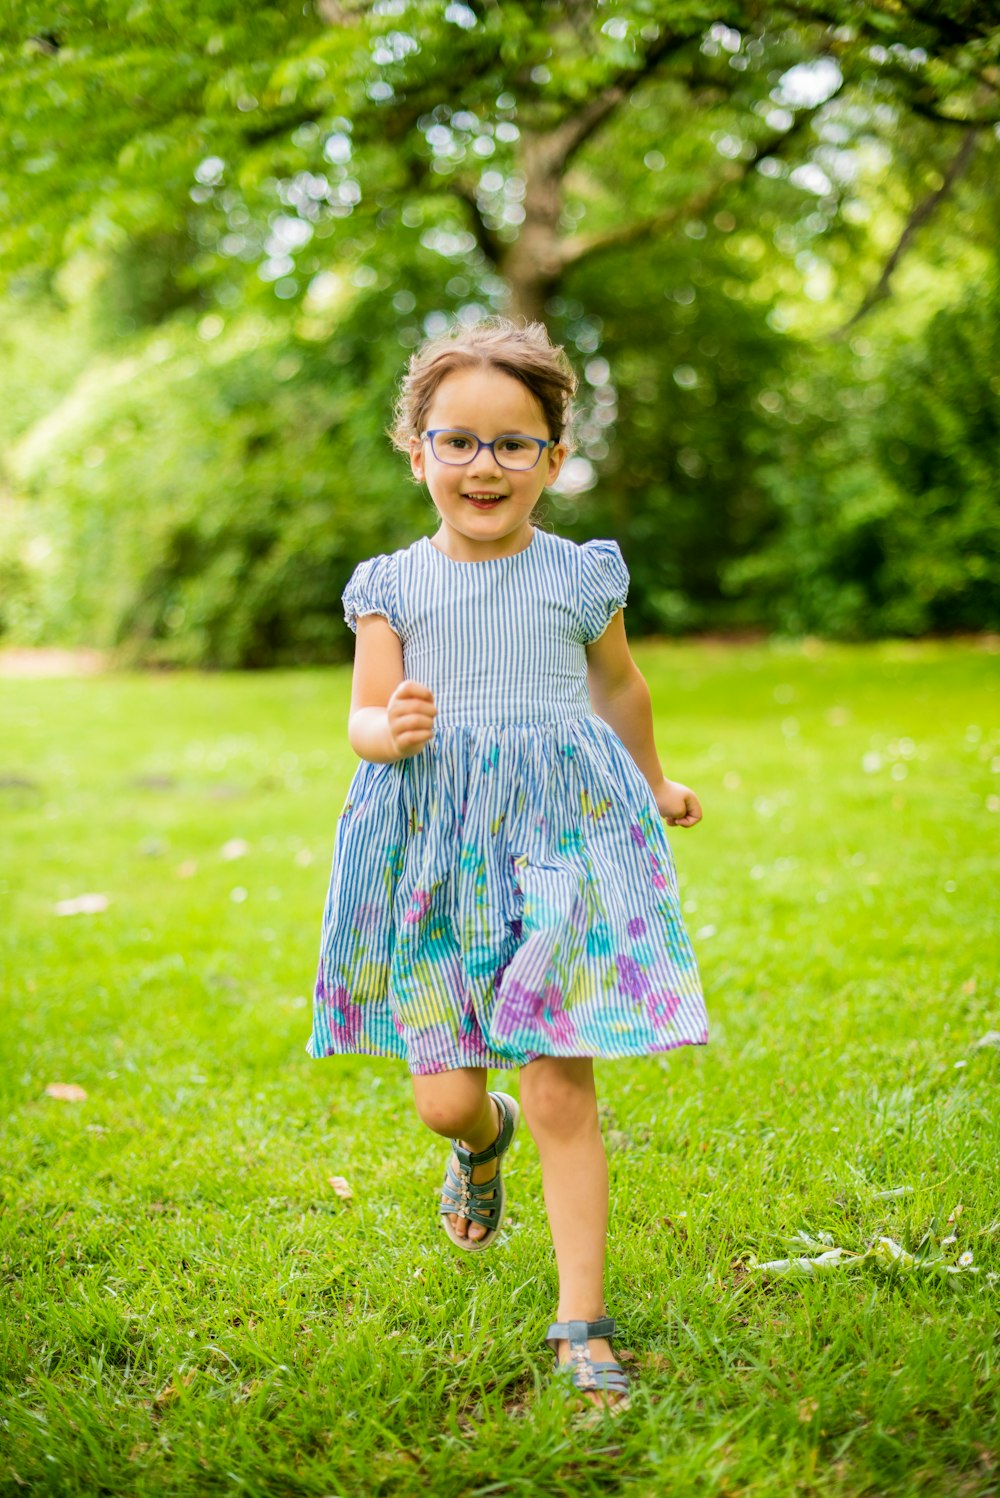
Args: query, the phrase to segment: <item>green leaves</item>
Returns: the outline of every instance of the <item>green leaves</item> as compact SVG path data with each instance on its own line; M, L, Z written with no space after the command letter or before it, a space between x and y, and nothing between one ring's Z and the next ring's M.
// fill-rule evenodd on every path
M6 524L0 563L22 601L42 586L23 548L27 531L61 533L67 568L91 527L100 534L126 488L146 525L186 510L175 536L115 549L120 585L94 615L85 577L77 597L80 615L110 636L162 640L165 617L203 620L180 653L209 660L232 596L250 611L224 657L267 659L272 635L292 651L293 618L273 626L268 599L289 581L297 515L318 501L308 482L333 496L332 461L346 493L371 480L374 513L421 516L415 490L397 505L398 474L381 436L403 361L426 333L500 309L545 319L582 368L601 360L607 374L584 389L576 491L551 497L549 516L577 537L618 534L633 565L635 626L658 631L747 623L844 635L981 627L995 614L996 526L991 505L997 400L982 371L995 364L995 296L977 313L990 272L997 140L984 129L968 173L894 276L894 296L873 312L870 356L819 345L817 337L844 323L878 280L887 249L955 153L939 118L987 117L978 77L999 46L994 16L960 7L915 19L907 9L832 5L788 9L616 0L600 6L281 3L239 15L219 0L170 6L100 0L88 7L20 8L0 21L0 270L12 289L52 292L90 321L93 388L120 392L108 370L169 345L159 384L145 372L154 418L129 408L134 458L109 439L86 394L53 417L61 434L50 458L8 460L25 495L61 495ZM214 379L228 412L232 379L268 388L271 363L298 357L305 348L297 404L277 380L278 430L256 405L250 432L204 431L185 380L211 410ZM194 507L245 483L263 514L210 557ZM200 328L251 329L262 318L258 349L220 373ZM322 416L347 401L365 437L321 439ZM265 548L286 560L260 596L246 582ZM313 650L337 614L333 593L303 628ZM960 300L968 283L976 294L922 336L931 308ZM201 556L206 579L177 581L178 557ZM365 534L335 509L343 556ZM69 596L74 581L51 562L51 596ZM383 408L360 415L353 404L362 390ZM240 442L261 442L241 467Z

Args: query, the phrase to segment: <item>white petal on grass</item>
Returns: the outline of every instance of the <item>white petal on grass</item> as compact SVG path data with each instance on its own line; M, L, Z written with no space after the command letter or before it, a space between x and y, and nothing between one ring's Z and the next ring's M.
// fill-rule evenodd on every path
M234 838L227 841L220 850L220 856L223 860L230 861L246 856L249 851L249 843L241 838Z
M973 1264L973 1253L970 1251L965 1251L958 1258L958 1265L962 1267L967 1267Z
M805 1247L822 1251L834 1246L834 1238L828 1231L820 1231L815 1234L799 1229L793 1236L794 1241L802 1243Z
M248 896L248 892L246 888L237 886L232 889L230 893L230 898L233 903L241 903L245 902Z
M813 1258L803 1257L776 1260L763 1263L752 1262L750 1267L757 1269L766 1274L798 1274L809 1275L825 1272L841 1264L845 1256L852 1257L841 1246L826 1251Z
M57 902L54 907L55 914L61 916L81 914L100 913L109 907L110 897L102 893L86 893L76 897Z
M888 1264L896 1264L904 1268L912 1268L916 1263L915 1257L892 1239L882 1237L878 1239L876 1245L869 1252L882 1262Z
M46 1086L45 1094L58 1100L74 1102L87 1100L87 1094L84 1088L76 1084L64 1083L51 1083Z
M769 1275L813 1276L841 1268L870 1262L895 1271L907 1273L922 1270L948 1274L978 1273L978 1268L972 1264L972 1253L960 1256L958 1265L948 1265L939 1258L918 1258L889 1237L879 1237L873 1245L863 1253L853 1252L841 1246L830 1248L815 1256L782 1259L760 1263L751 1257L747 1268Z
M873 1193L875 1198L881 1200L899 1198L914 1191L914 1187L907 1185L897 1187Z
M983 1035L974 1045L976 1049L985 1047L1000 1048L1000 1031L990 1030Z
M346 1179L340 1176L330 1176L329 1183L338 1197L343 1200L348 1201L352 1199L354 1195L353 1190Z

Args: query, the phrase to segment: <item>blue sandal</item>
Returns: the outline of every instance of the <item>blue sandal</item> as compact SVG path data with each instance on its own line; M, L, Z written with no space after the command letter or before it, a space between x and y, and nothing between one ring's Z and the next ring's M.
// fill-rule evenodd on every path
M616 1361L594 1362L589 1355L588 1337L610 1338L616 1334L616 1324L613 1318L606 1317L590 1322L576 1320L550 1324L545 1340L557 1358L557 1379L569 1380L573 1389L580 1393L595 1393L617 1396L601 1406L594 1406L594 1416L599 1417L602 1412L617 1416L629 1407L629 1380L625 1370ZM558 1363L558 1344L560 1340L569 1340L570 1358L564 1363Z
M450 1142L459 1164L457 1174L450 1160L439 1209L445 1231L456 1246L466 1252L478 1252L492 1245L496 1240L504 1219L506 1199L499 1161L510 1145L519 1124L520 1110L516 1100L500 1091L487 1094L496 1102L501 1120L501 1128L496 1140L483 1152L470 1152L456 1140ZM481 1239L473 1240L459 1235L449 1220L449 1215L457 1215L486 1228L487 1232ZM473 1182L472 1168L495 1159L499 1162L495 1177L480 1183Z

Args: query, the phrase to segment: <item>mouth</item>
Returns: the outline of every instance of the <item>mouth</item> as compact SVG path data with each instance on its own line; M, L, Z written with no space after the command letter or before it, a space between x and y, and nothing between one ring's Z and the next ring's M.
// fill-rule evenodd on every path
M466 494L463 497L476 507L486 509L491 508L497 504L503 502L506 496L496 493L485 492Z

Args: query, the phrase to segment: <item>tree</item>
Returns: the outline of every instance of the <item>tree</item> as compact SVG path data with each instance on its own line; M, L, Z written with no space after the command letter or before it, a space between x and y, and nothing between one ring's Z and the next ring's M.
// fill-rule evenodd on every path
M104 0L96 6L63 7L55 24L47 6L19 6L1 30L2 189L9 214L0 254L9 267L54 266L83 243L105 250L188 226L189 252L171 255L180 286L216 275L218 291L232 295L221 264L255 265L266 255L284 295L299 294L302 280L274 268L299 263L308 276L352 249L377 257L379 237L414 199L461 211L469 257L505 282L513 312L544 319L546 302L582 262L645 238L668 235L719 204L766 160L810 160L810 123L826 98L845 92L866 105L854 126L869 133L878 109L911 111L947 133L1000 119L997 59L1000 13L996 4L758 5L618 0L596 7L578 3L484 3L272 4L241 20L217 3L138 8L124 0ZM668 170L655 186L601 170L622 160L609 132L624 129L638 160L664 145L663 126L669 131ZM218 213L236 193L249 217L236 251ZM651 132L641 117L652 92L660 103Z
M674 629L776 615L738 566L791 522L790 491L824 481L806 437L812 423L793 390L858 376L850 354L798 342L870 314L913 265L941 268L936 282L982 270L996 162L998 16L995 5L781 5L478 3L275 4L242 19L214 0L155 8L105 0L52 12L30 2L0 24L0 270L25 309L40 287L89 314L96 349L85 385L7 461L19 494L31 494L65 568L59 590L93 631L159 659L236 663L325 657L342 647L337 594L354 560L377 544L403 544L422 511L381 437L401 359L428 330L504 308L545 319L584 372L575 494L551 498L561 528L619 534L634 572L633 616L643 628ZM851 582L866 601L872 573L861 547ZM87 549L100 546L105 587L96 593ZM365 508L353 504L352 471L364 479ZM136 358L144 372L129 386L120 374ZM946 295L922 295L925 318Z

